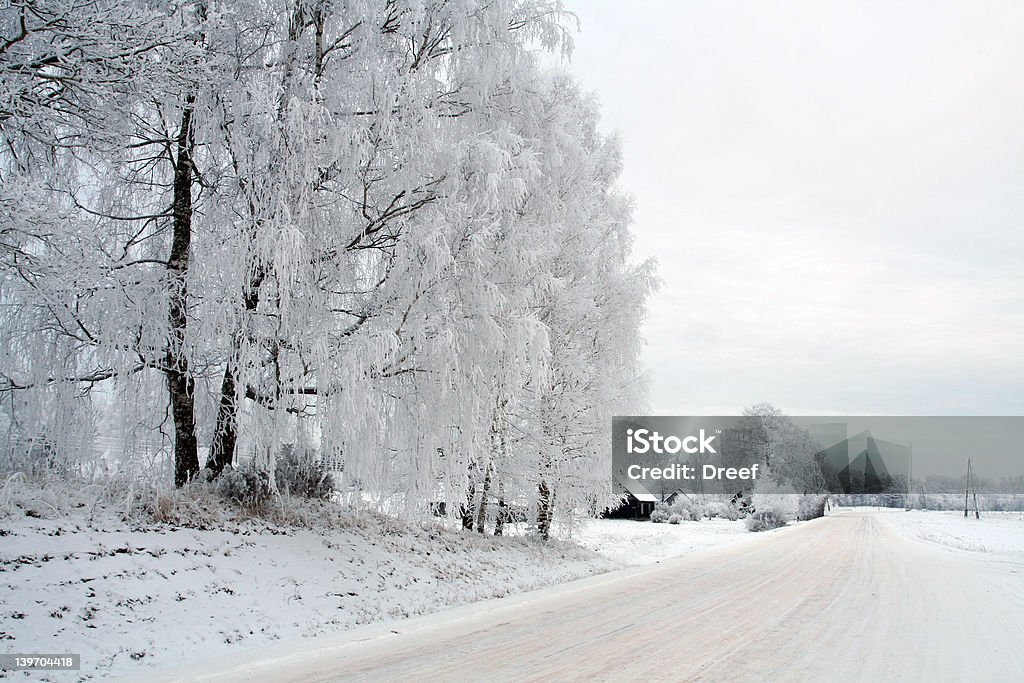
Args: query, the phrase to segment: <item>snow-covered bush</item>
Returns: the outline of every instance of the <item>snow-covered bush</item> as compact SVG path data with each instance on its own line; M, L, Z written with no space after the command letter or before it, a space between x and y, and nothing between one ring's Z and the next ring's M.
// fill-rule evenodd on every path
M322 462L312 450L294 447L286 443L282 448L276 467L275 479L280 492L302 497L323 499L328 498L334 489L333 477L325 468Z
M656 503L654 510L651 515L651 521L658 523L666 522L672 524L677 524L683 521L693 521L701 519L700 505L685 499L680 500L678 499L671 503Z
M759 509L747 519L746 524L749 531L754 532L758 532L778 528L786 525L787 521L786 515L781 511L772 507L765 507Z
M740 517L745 518L754 512L754 507L752 495L744 496L741 491L731 500L731 504L736 508Z
M704 504L704 513L709 518L715 518L717 517L734 521L740 519L740 512L737 507L725 501L719 500L710 500Z
M798 506L797 519L803 521L818 518L824 516L826 495L806 494L800 496L798 500Z
M244 508L257 512L265 510L272 499L273 493L271 489L268 474L250 465L243 465L237 468L227 466L216 481L216 491L223 497L234 502Z
M6 476L15 473L22 473L35 478L54 476L65 477L74 475L77 469L74 460L65 456L53 441L45 439L38 439L32 441L10 444L0 450L0 476Z
M703 501L695 497L686 496L681 494L675 499L671 505L672 511L677 513L683 515L686 520L700 520L705 514L705 509Z
M669 504L664 503L656 503L650 517L650 521L656 523L663 523L668 521L672 515Z
M754 511L759 511L763 509L773 509L780 513L787 519L797 519L799 512L799 505L800 495L791 485L775 481L769 477L758 480L753 490L752 501Z
M658 523L666 522L674 524L684 521L700 521L703 517L712 518L718 517L734 521L741 517L741 512L737 507L729 502L727 497L707 495L696 495L690 496L680 495L671 503L660 502L655 504L654 510L651 515L651 521Z

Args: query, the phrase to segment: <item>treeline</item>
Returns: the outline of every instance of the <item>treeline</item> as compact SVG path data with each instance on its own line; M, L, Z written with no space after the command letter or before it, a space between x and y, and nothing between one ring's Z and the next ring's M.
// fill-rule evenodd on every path
M609 503L610 415L635 411L640 396L638 327L652 282L650 265L630 265L629 200L614 189L622 162L617 142L598 132L598 105L544 54L569 54L572 17L549 0L216 1L56 0L12 3L0 9L0 279L0 400L7 468L45 463L80 475L93 472L94 439L117 437L113 468L121 474L172 480L179 486L244 465L265 473L271 489L280 452L306 452L342 471L340 486L417 515L443 501L483 528L505 506L525 507L544 536L554 518Z
M967 474L955 477L936 475L929 475L921 478L913 477L911 490L916 493L926 494L941 493L963 493L968 485ZM972 489L976 489L980 493L1013 493L1024 494L1024 476L1017 476L996 478L972 475Z
M975 505L975 498L973 493L966 502L964 492L954 493L869 494L839 494L831 497L834 504L847 507L881 507L946 511L953 510L963 510L966 506L973 512ZM1024 511L1024 493L984 493L978 492L977 497L978 508L983 511Z

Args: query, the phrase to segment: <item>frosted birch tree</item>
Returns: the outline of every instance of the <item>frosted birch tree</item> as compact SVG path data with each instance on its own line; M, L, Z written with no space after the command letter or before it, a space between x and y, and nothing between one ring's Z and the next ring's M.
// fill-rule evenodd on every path
M556 73L548 83L545 102L550 168L544 170L550 189L537 212L557 228L557 246L543 272L545 285L536 289L539 317L549 330L551 356L549 372L538 389L534 411L540 457L537 468L537 530L546 537L557 509L568 522L578 513L599 511L611 502L608 474L611 470L610 425L613 414L634 412L642 403L643 388L638 361L640 343L639 330L645 301L654 283L650 264L630 264L632 242L628 200L613 187L622 168L618 141L601 136L597 130L598 112L595 102L582 94L567 76Z
M256 446L269 460L282 439L292 439L303 415L314 417L324 454L344 462L350 480L383 492L400 488L419 501L433 494L438 478L463 469L455 463L480 444L489 424L481 408L490 390L480 370L494 358L484 336L504 292L474 277L486 271L495 228L511 211L525 176L536 175L529 160L514 160L516 140L507 135L504 120L518 101L517 84L533 75L536 63L524 46L529 39L554 48L565 37L547 3L371 3L331 14L331 6L300 4L288 20L272 27L286 37L252 59L276 67L255 70L224 95L225 145L239 188L232 268L244 281L225 317L235 318L210 466L214 471L230 463L240 417L253 421ZM516 344L527 344L541 326L513 330Z
M8 415L22 442L44 437L51 447L73 450L59 438L67 411L89 413L90 403L83 399L95 383L156 369L165 376L172 403L176 481L182 483L197 470L191 380L186 343L186 299L195 165L193 123L198 84L209 80L201 67L203 6L189 3L179 7L98 1L86 2L14 3L4 10L3 73L3 157L4 309L3 387ZM75 424L80 437L90 432L83 424Z
M245 461L271 475L281 449L305 442L343 470L341 487L415 515L441 500L479 531L504 524L503 510L532 509L538 531L547 537L552 522L602 508L609 496L610 415L634 410L641 397L638 329L652 281L649 265L632 265L628 201L614 188L621 165L618 144L598 132L598 108L563 72L544 68L539 51L569 52L571 18L548 0L396 0L337 3L324 0L153 2L17 3L3 9L0 192L3 276L0 387L11 447L41 436L70 452L98 428L90 389L112 381L123 412L153 433L173 460L176 485L194 480L204 465L210 478Z

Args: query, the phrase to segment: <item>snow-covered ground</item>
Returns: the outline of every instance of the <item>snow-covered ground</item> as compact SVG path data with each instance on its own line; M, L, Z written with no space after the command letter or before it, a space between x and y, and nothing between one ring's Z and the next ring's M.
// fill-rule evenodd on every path
M52 680L75 680L97 675L144 676L144 672L243 648L341 631L356 625L432 612L456 605L512 594L620 568L621 564L566 541L541 542L520 537L497 538L447 529L438 524L403 524L387 518L343 512L331 506L307 512L307 518L320 518L311 528L230 516L205 529L124 519L120 512L103 505L66 506L31 496L0 507L0 652L82 654L82 672L49 674Z
M1024 561L1024 514L1017 512L987 512L982 514L980 519L975 519L972 512L966 519L961 511L928 511L918 510L884 509L878 511L894 528L907 537L958 550L1010 557Z
M726 545L750 537L743 520L733 521L716 518L677 524L656 524L644 521L610 519L606 520L592 520L574 534L573 539L582 546L593 550L623 565L635 565L652 563L688 554L698 550Z

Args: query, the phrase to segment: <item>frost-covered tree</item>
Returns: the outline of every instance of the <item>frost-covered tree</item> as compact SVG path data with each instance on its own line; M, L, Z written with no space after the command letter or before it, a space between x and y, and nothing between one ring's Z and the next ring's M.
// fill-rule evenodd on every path
M53 436L62 430L52 419L74 409L88 413L90 403L80 399L98 382L155 369L166 377L175 427L176 479L181 483L197 470L191 380L186 342L189 247L195 171L193 122L197 89L209 79L203 65L203 7L197 3L178 6L95 1L87 3L58 1L14 3L3 10L4 39L0 57L4 85L0 171L3 175L4 295L3 386L8 417L21 444L42 438L55 448L70 450ZM54 413L52 399L65 407Z
M149 438L173 455L175 483L185 484L205 466L212 478L246 458L272 477L279 452L303 441L343 470L340 485L415 515L441 499L481 532L513 508L530 508L545 537L552 520L603 507L608 491L610 417L640 401L638 329L651 282L650 266L630 263L629 202L614 189L621 164L617 142L598 133L598 107L564 73L543 67L537 51L568 51L567 14L549 0L232 1L150 2L23 2L2 9L0 132L3 292L0 392L9 429L8 447L65 432L60 449L87 448L73 440L100 428L96 408L134 424L124 449ZM92 386L114 384L90 399Z
M527 41L538 40L553 47L563 36L546 3L434 3L301 4L267 28L279 38L245 54L255 64L273 64L272 68L239 69L242 77L221 95L226 123L223 147L238 194L229 214L237 236L227 241L225 264L240 284L226 302L228 348L210 466L214 472L231 462L240 420L249 420L250 447L270 456L282 440L292 439L303 416L312 416L325 453L343 462L351 480L383 491L436 488L433 460L439 451L450 454L444 471L460 471L454 463L488 428L473 406L487 390L474 366L486 364L494 351L480 335L498 298L473 278L488 269L481 256L496 226L512 212L523 177L533 173L528 159L509 164L514 151L503 122L516 105L518 83L533 75ZM471 301L478 309L467 314L462 304Z
M770 479L777 485L783 485L798 493L819 492L824 489L824 478L816 456L824 448L808 430L796 424L792 419L770 403L762 402L744 409L739 431L747 449L744 455L747 460L746 466L754 462L761 463Z
M554 236L555 244L534 294L539 317L549 331L549 371L537 388L532 414L539 453L536 472L538 531L546 536L557 509L567 521L578 511L601 510L609 503L607 473L611 471L610 426L612 415L634 412L640 405L643 387L637 362L640 347L639 328L647 296L653 284L650 264L632 265L629 260L632 241L628 200L613 188L622 167L618 142L598 134L598 107L563 74L554 74L546 84L543 134L549 153L545 155L547 192L536 197L536 215Z

